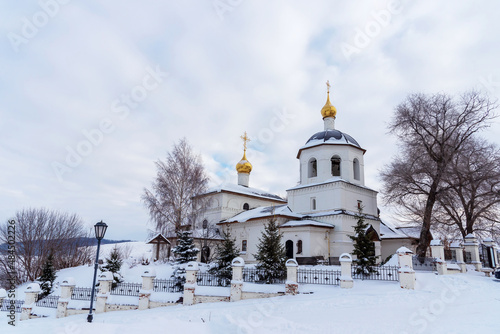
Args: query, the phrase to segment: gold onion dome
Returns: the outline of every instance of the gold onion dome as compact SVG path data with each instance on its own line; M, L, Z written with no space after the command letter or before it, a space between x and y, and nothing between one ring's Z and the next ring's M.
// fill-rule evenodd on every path
M327 117L331 117L336 118L336 115L337 111L330 101L329 97L329 93L330 87L329 81L328 80L326 84L327 86L327 100L324 106L321 111L321 112L323 119Z
M247 173L249 174L252 170L252 164L247 160L246 156L246 152L245 150L242 159L237 163L236 168L237 172L240 173Z

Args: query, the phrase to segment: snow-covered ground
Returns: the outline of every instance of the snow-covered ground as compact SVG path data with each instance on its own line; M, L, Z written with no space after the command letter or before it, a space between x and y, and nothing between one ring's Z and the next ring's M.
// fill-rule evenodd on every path
M54 318L55 310L47 318L18 322L15 328L7 324L6 312L0 312L0 333L53 333L57 334L114 333L189 333L372 333L498 333L500 329L500 282L476 272L470 271L466 274L439 276L432 273L417 272L417 285L415 290L402 290L397 282L365 281L355 280L353 289L341 289L337 286L300 285L300 295L248 300L232 303L211 303L188 306L178 305L142 311L120 311L94 315L94 323L86 323L86 315L78 315L60 319ZM92 267L67 268L58 273L58 279L68 276L74 276L78 286L90 286ZM124 268L126 281L140 282L140 275L145 267L138 265L131 268ZM167 278L171 271L171 265L154 265L159 278ZM210 288L201 287L202 292L209 292Z

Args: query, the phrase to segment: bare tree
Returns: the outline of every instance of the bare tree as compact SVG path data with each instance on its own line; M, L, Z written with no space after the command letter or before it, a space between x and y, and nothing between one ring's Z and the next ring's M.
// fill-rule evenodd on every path
M30 208L17 211L14 218L15 222L16 254L18 277L18 283L35 280L41 273L43 262L52 251L54 256L54 268L58 270L64 268L83 264L89 261L91 254L88 244L88 238L89 234L82 221L76 214L63 213L42 208ZM8 224L4 223L0 228L0 244L8 241ZM5 257L0 257L0 271L6 272L8 267Z
M489 125L489 121L494 117L493 111L497 106L485 97L476 92L467 92L457 99L445 94L436 94L432 95L416 94L408 96L405 101L397 106L393 119L389 126L390 132L396 135L399 140L400 154L387 166L382 170L381 174L384 185L384 200L389 204L393 203L405 209L409 216L420 217L422 222L419 245L417 247L417 255L424 257L431 239L430 229L433 210L439 196L448 186L443 182L443 178L450 170L450 165L452 161L463 147L465 143L479 131Z
M208 183L208 178L205 173L200 157L194 154L185 138L180 140L168 154L165 162L160 160L155 163L157 170L157 175L152 185L152 190L144 189L144 193L142 199L149 211L150 217L154 224L157 231L168 235L169 232L176 232L180 230L183 225L192 225L197 218L200 212L205 206L196 202L200 194L206 192Z
M480 139L472 139L467 142L461 151L450 163L450 170L443 179L446 190L438 198L438 203L436 219L440 225L454 227L462 238L471 233L476 232L490 236L492 232L497 231L499 222L498 217L500 202L500 152L498 148Z

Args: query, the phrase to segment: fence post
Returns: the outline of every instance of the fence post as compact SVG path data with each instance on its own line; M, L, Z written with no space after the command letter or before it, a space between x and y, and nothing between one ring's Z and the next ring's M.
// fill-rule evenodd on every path
M471 256L471 262L475 267L477 271L481 271L482 267L482 265L480 261L479 252L479 244L476 238L473 234L469 234L465 236L463 244L466 252L470 252Z
M61 288L61 296L58 300L56 318L60 318L68 316L67 315L67 307L70 300L71 300L73 289L75 287L75 283L74 278L70 277L68 277L63 280L60 286Z
M344 253L340 255L339 259L341 266L340 288L351 288L353 287L352 268L352 259L351 255L347 253Z
M440 275L447 275L447 263L443 260L439 258L436 258L436 268L439 276Z
M290 295L295 295L298 293L298 289L297 276L298 265L297 261L293 259L290 259L286 261L287 272L287 276L285 288L285 294Z
M493 239L489 238L487 238L483 240L483 244L486 246L491 247L493 255L493 269L494 269L499 266L498 262L498 258L497 247L494 242Z
M198 270L198 263L194 262L189 262L186 266L186 282L184 285L183 301L183 305L193 305L195 301L195 289L197 285L196 274Z
M460 268L461 273L465 273L467 272L466 265L464 261L463 254L463 249L461 245L457 242L454 242L450 244L450 249L455 252L456 256L456 260L457 264ZM467 252L467 247L466 250Z
M138 306L139 310L144 310L149 308L150 298L151 294L153 290L154 286L153 282L156 276L156 273L154 269L150 268L151 269L146 269L141 276L142 276L142 287L140 291L139 300L139 304Z
M25 301L22 307L22 309L20 319L21 321L30 319L32 309L36 301L37 297L41 290L39 284L37 283L32 283L27 286L27 287L25 291Z
M412 256L413 252L405 247L401 247L395 252L398 254L399 270L398 269L399 275L399 279L401 288L408 289L415 289L415 272L413 269Z
M232 302L241 300L242 296L243 276L243 269L245 265L244 259L240 257L237 257L232 260L231 266L232 264L232 275L230 295L230 301Z
M432 257L440 259L444 261L445 261L444 249L444 245L443 245L441 240L437 239L438 240L431 240L430 246L431 248L431 253Z
M110 295L113 279L113 274L110 272L104 272L99 275L98 279L99 283L99 288L97 296L95 309L95 313L102 313L106 312L106 303L109 295Z

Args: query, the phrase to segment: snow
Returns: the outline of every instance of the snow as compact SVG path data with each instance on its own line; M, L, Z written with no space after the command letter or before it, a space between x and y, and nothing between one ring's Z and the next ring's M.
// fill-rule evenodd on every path
M430 245L433 246L441 246L442 244L441 240L437 239L433 239L435 240L431 240Z
M325 227L334 228L334 225L313 220L307 219L303 220L293 220L289 221L284 224L283 224L279 227L287 227L306 226L310 226Z
M399 266L399 261L398 256L397 254L393 254L390 259L383 265L385 266Z
M411 250L406 247L401 247L395 252L398 254L403 254L414 253Z
M271 194L263 190L258 189L249 187L242 186L237 184L228 183L224 183L216 187L209 189L206 194L217 192L229 192L241 194L256 197L270 199L286 203L284 199L277 195Z
M94 323L86 323L87 313L56 320L53 308L48 311L49 318L18 322L15 329L8 325L6 316L0 322L0 332L21 334L44 333L78 334L113 333L128 334L161 332L178 333L195 332L199 334L208 333L404 333L498 333L498 309L500 298L500 283L479 273L474 273L439 276L432 273L416 272L416 290L401 289L397 283L355 280L353 289L341 289L337 286L309 285L299 284L299 292L307 291L311 293L263 299L244 300L232 303L226 302L199 304L191 306L180 305L141 311L136 310L94 314Z
M279 206L274 206L260 207L243 212L235 216L224 221L225 222L245 222L251 219L269 217L276 215L281 215L288 216L296 218L300 218L303 216L292 212L288 206L284 205L277 205Z

